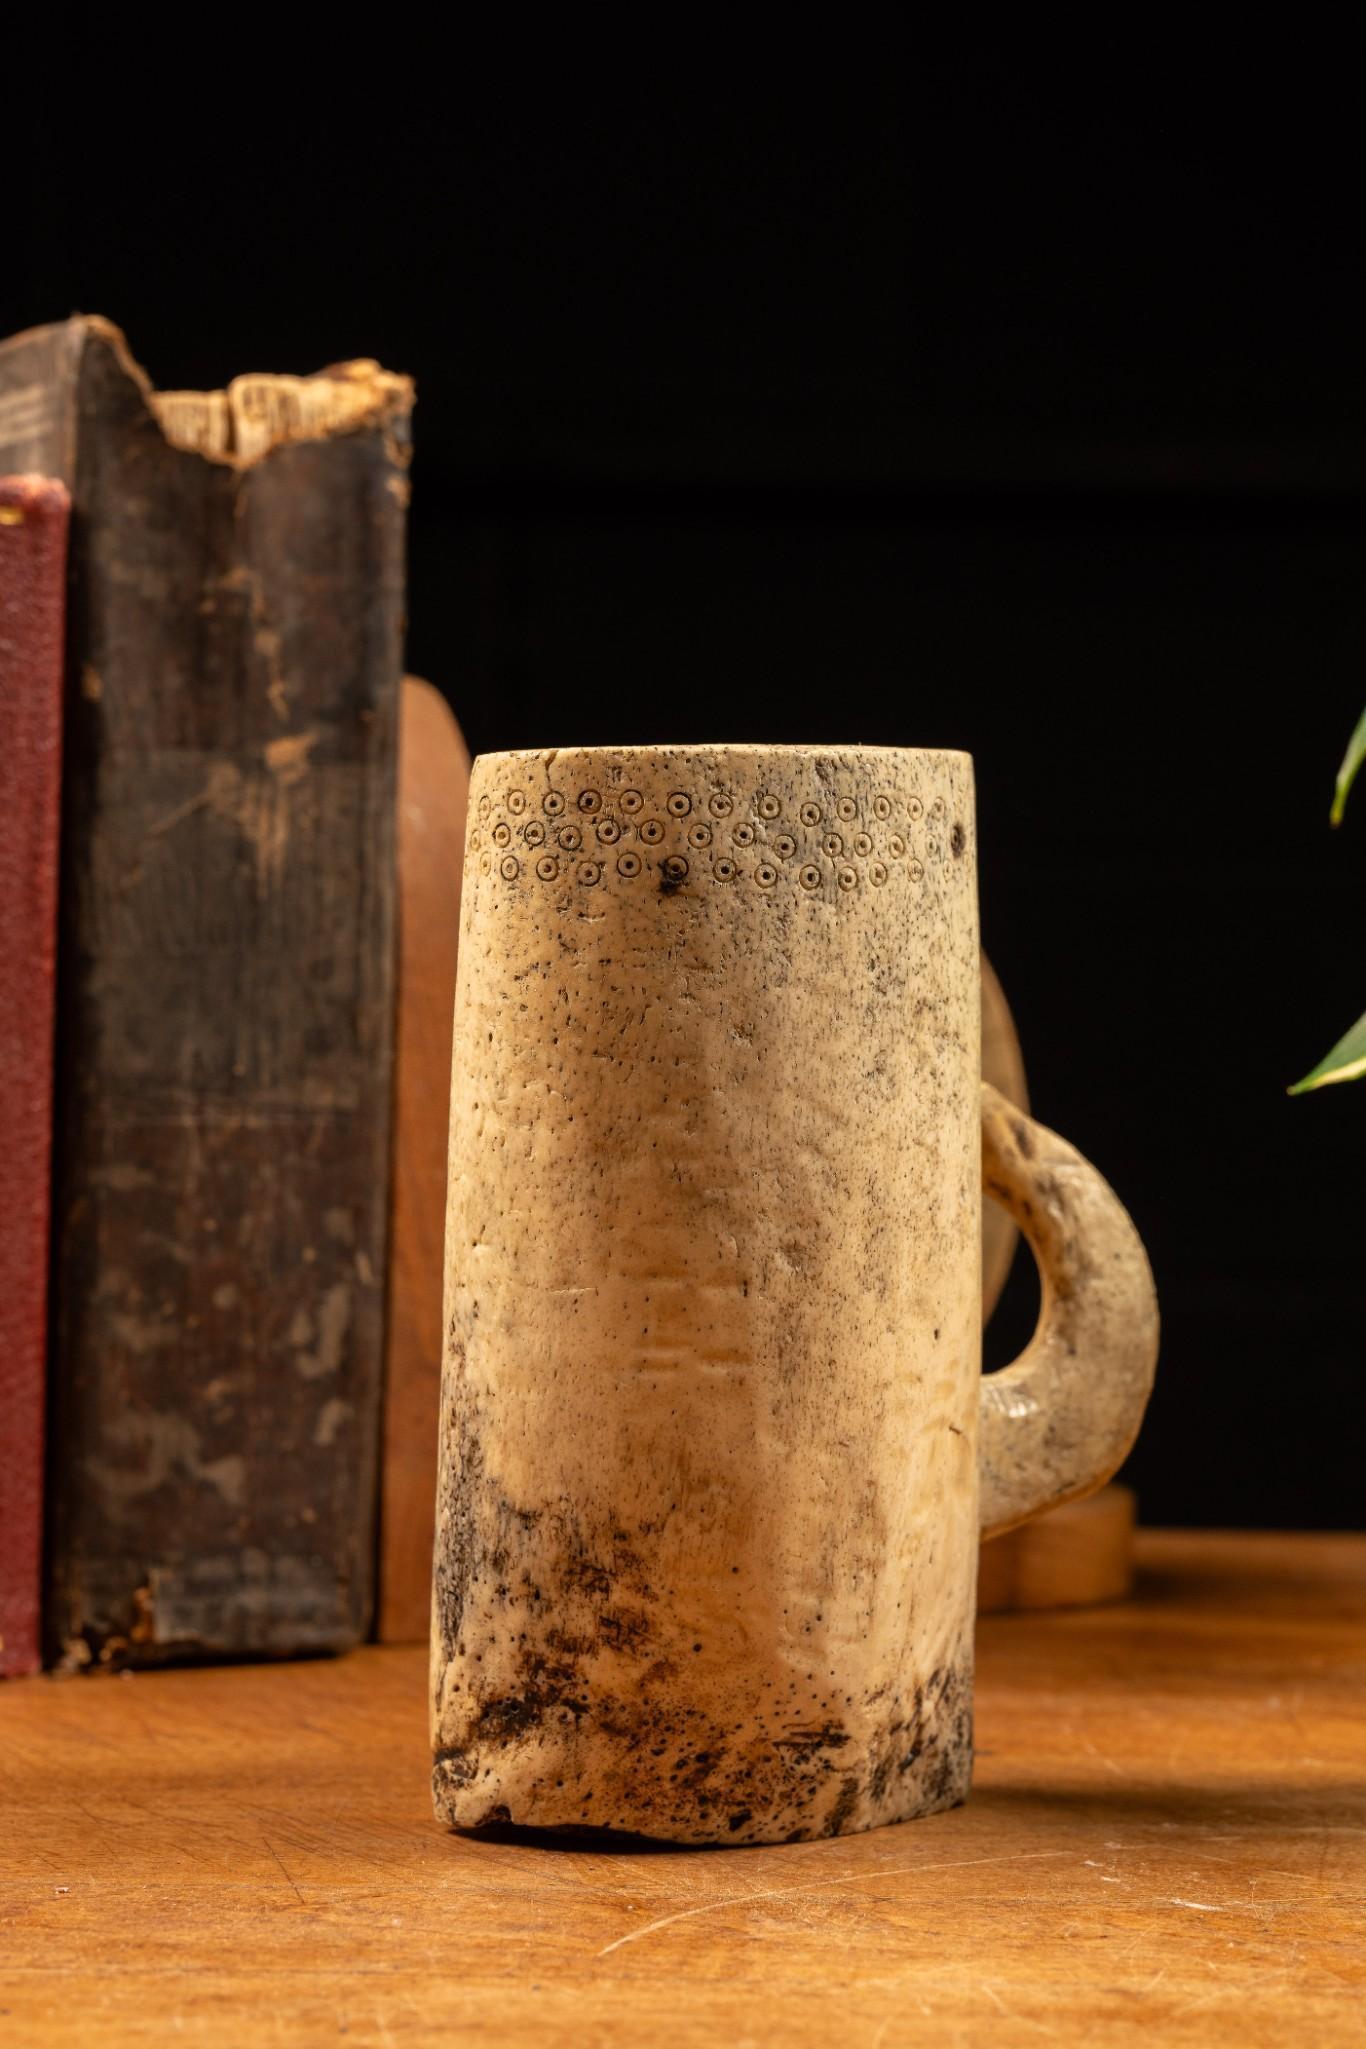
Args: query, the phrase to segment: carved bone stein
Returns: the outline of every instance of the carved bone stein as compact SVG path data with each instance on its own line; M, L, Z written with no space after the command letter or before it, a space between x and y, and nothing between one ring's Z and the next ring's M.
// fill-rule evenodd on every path
M480 758L471 788L451 1103L443 1406L433 1622L434 1791L438 1815L459 1827L606 1828L684 1842L757 1843L825 1836L935 1812L966 1797L971 1769L972 1641L978 1539L1100 1485L1129 1449L1151 1387L1158 1328L1151 1273L1132 1224L1094 1168L980 1083L978 928L971 760L945 751L719 746L524 752ZM1043 1307L1036 1337L1016 1365L984 1380L979 1352L982 1183L1018 1219L1042 1267Z

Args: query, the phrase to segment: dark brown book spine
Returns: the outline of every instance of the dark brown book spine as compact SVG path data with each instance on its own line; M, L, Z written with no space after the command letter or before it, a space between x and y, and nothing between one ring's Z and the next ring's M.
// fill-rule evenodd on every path
M371 1612L392 1046L395 744L403 611L403 536L410 386L363 364L313 380L248 380L224 394L156 396L106 322L76 321L0 348L0 436L45 420L74 500L64 819L56 1285L58 1313L50 1619L55 1648L76 1664L342 1648L365 1633Z
M45 1402L62 661L69 500L64 485L43 476L0 477L0 1677L31 1671L38 1665L43 1491L43 1426Z

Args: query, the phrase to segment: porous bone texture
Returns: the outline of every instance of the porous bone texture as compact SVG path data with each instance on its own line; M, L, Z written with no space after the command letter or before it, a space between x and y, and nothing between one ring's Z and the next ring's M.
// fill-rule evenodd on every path
M979 967L971 765L964 755L932 752L697 747L506 754L480 760L472 784L453 1065L442 1436L432 1640L437 1813L452 1823L607 1828L681 1841L766 1842L822 1836L930 1812L963 1799L969 1782L980 1340Z

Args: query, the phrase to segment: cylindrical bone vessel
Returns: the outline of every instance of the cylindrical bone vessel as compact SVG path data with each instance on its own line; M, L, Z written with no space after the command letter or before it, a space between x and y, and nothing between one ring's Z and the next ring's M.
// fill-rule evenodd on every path
M704 745L532 752L481 758L472 786L452 1075L442 1436L433 1619L434 1785L438 1814L458 1827L605 1828L679 1841L770 1842L820 1836L934 1812L965 1797L972 1763L972 1635L979 1510L981 1104L979 955L971 762L954 752ZM1128 1445L1146 1394L1155 1324L1147 1348L1097 1368L1122 1387L1121 1418L1097 1421L1040 1336L987 1420L986 1460L1002 1525L1099 1483ZM999 1192L1030 1231L1030 1164L1052 1136L1013 1112ZM1117 1225L1121 1277L1096 1289L1099 1347L1150 1286L1142 1254ZM1063 1413L1064 1454L1015 1438L1052 1390Z

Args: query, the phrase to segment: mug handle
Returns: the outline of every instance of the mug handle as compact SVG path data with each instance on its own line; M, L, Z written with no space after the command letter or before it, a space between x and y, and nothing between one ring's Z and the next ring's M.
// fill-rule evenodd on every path
M981 1535L988 1538L1100 1487L1120 1465L1136 1437L1152 1385L1158 1347L1158 1308L1151 1268L1133 1222L1105 1180L1068 1142L1019 1111L990 1084L982 1084L982 1165L984 1193L1004 1205L1029 1243L1039 1269L1042 1302L1038 1324L1029 1346L1008 1368L982 1378L980 1413Z

